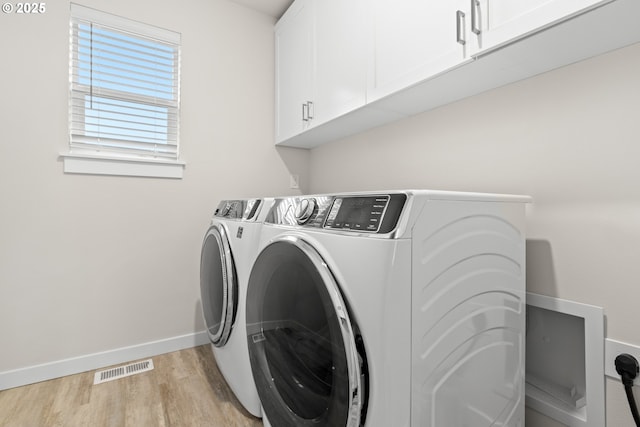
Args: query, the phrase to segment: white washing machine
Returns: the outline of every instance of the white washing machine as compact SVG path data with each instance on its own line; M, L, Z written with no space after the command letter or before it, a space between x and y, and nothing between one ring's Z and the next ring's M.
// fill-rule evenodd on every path
M260 249L249 278L246 313L247 340L252 371L263 408L264 425L276 427L324 426L329 427L443 427L524 426L525 284L525 204L531 200L524 196L465 193L422 190L310 196L276 199L261 230Z
M266 199L252 199L248 200L226 200L219 203L204 238L201 254L201 268L200 281L202 306L205 322L217 365L231 389L246 410L257 417L261 417L261 408L259 399L251 373L246 339L245 316L245 303L247 282L251 267L255 259L262 222L272 200Z

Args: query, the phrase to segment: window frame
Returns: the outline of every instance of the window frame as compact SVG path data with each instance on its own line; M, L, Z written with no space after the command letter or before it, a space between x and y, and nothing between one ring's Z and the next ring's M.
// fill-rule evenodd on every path
M59 154L63 160L65 173L132 176L171 178L182 178L185 164L180 158L180 142L179 138L180 118L180 72L181 34L176 32L76 4L71 2L69 56L69 99L68 116L69 122L68 151ZM157 105L175 109L176 124L174 130L175 134L175 157L145 155L132 152L103 152L96 149L79 147L73 146L72 133L73 120L83 120L86 110L74 111L74 93L79 94L86 92L86 86L74 80L74 60L78 58L76 48L80 46L77 40L74 44L75 28L80 20L116 31L129 33L133 36L155 40L175 47L177 56L173 75L176 93L173 101L157 100ZM130 93L126 98L118 97L125 102L147 102L152 97ZM92 96L98 97L119 92L111 89L99 88L94 86Z

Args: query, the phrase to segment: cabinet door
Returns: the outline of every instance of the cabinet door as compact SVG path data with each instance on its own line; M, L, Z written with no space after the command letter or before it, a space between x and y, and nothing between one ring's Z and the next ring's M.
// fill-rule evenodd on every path
M475 8L474 15L482 32L478 37L478 52L471 52L473 54L491 49L525 36L568 18L574 15L587 10L595 5L608 2L600 0L469 0L471 5Z
M366 25L366 4L364 0L317 0L315 6L315 47L316 85L312 125L320 124L365 105L367 53L369 35Z
M276 122L275 124L276 142L283 140L298 134L308 127L309 104L313 98L314 75L313 52L313 38L314 34L313 13L313 2L309 0L296 0L277 24L275 30L276 77L275 88L276 92L275 109Z
M464 42L471 39L467 28L469 1L455 0L451 1L435 0L372 0L372 19L374 36L372 62L369 66L370 73L367 95L368 102L378 99L438 74L464 62L467 57L467 50L471 47Z

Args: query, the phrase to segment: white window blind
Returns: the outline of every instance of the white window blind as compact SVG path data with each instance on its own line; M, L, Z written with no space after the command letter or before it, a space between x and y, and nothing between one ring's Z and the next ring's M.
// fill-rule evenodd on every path
M70 41L70 152L84 154L165 160L178 160L180 34L81 6L72 3L71 8Z

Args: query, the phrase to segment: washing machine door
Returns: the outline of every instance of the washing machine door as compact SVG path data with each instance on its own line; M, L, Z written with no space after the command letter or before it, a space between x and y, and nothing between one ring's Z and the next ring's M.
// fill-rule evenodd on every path
M366 362L361 339L333 275L317 251L301 238L289 236L275 240L260 253L255 262L249 280L247 298L247 335L251 368L264 411L271 425L281 427L325 426L330 427L355 427L363 424L366 411Z
M204 239L201 254L200 281L202 306L208 334L211 341L215 346L220 347L225 345L231 332L235 318L237 306L237 284L236 271L226 229L222 224L214 224L208 230Z

